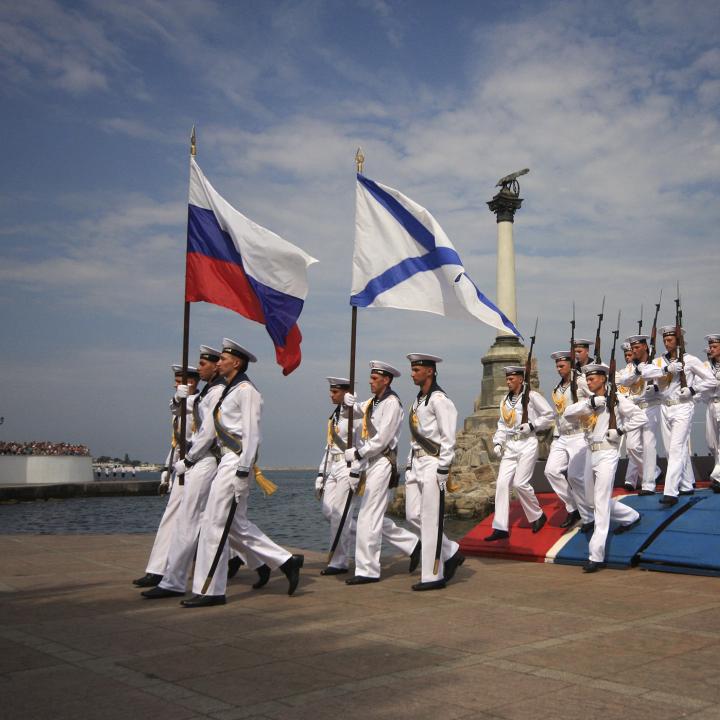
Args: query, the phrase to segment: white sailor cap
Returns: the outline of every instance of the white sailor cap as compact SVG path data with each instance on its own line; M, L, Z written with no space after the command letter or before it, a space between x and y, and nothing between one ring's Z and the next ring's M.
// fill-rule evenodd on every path
M204 345L199 346L200 358L213 362L217 362L219 359L222 352L210 346Z
M369 364L371 373L378 373L390 377L400 377L401 375L400 371L388 364L382 361L372 360Z
M197 368L193 366L187 365L187 376L200 376ZM174 375L182 374L183 370L182 364L173 364L171 367L173 371Z
M411 365L429 366L433 367L438 363L442 362L442 358L435 355L424 353L411 353L406 356Z
M607 376L609 373L609 366L601 363L596 364L592 363L586 365L581 369L586 376L591 375L603 375Z
M668 335L676 335L676 325L666 325L668 326L663 326L659 328L660 334L664 337ZM682 329L683 336L686 330Z
M632 335L626 338L625 342L629 343L630 345L635 344L643 343L648 344L651 336L639 334L637 335Z
M350 387L350 383L349 379L340 377L328 377L326 378L329 383L330 388L340 388L347 389Z
M223 338L222 345L222 353L227 353L239 357L245 358L250 362L256 362L257 358L252 353L236 342L228 338Z
M562 350L551 353L551 359L557 361L561 360L565 360L572 361L572 356L570 350Z
M515 375L520 375L524 376L525 372L525 367L520 365L514 365L510 366L506 366L503 368L506 376Z
M630 352L631 350L631 343L626 341L621 344L621 349L622 347L623 352Z
M704 336L704 339L706 343L707 344L720 342L720 333L715 333Z
M592 340L584 338L575 338L574 341L574 347L581 346L589 347L595 343Z

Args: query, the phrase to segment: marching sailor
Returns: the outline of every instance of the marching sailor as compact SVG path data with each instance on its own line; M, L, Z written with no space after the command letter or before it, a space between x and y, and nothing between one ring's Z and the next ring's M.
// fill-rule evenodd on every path
M248 363L257 361L255 356L233 340L224 337L217 369L226 383L212 413L221 458L211 487L201 524L193 582L193 596L180 602L184 607L197 607L224 604L227 579L227 572L214 572L215 568L227 568L229 549L226 540L231 530L241 552L250 554L269 570L280 568L289 581L288 595L292 595L297 586L304 559L302 555L293 555L273 542L247 518L247 502L250 489L249 476L253 470L261 441L260 424L262 397L246 374Z
M575 368L580 371L590 362L589 350L590 346L594 344L592 340L583 338L575 338L574 342L575 362Z
M495 512L492 526L494 531L484 539L489 542L509 538L509 507L511 489L515 490L526 517L534 533L540 532L547 519L540 506L530 482L539 451L539 445L536 434L551 427L553 419L552 410L543 396L534 390L529 392L528 423L522 423L522 401L525 370L524 366L508 366L504 368L508 392L501 402L497 429L493 437L494 455L501 460L496 481Z
M652 362L638 367L643 378L657 384L662 402L661 413L663 436L668 462L663 495L660 499L661 504L668 506L676 505L678 493L691 494L693 476L689 450L689 439L697 394L714 389L716 379L707 367L695 356L685 353L682 358L678 358L678 339L676 333L679 329L674 325L660 327L666 352ZM685 387L681 381L684 373Z
M359 487L361 472L365 474L365 487L357 518L355 558L355 576L345 581L349 586L380 582L380 558L382 539L386 540L411 558L410 572L414 571L420 560L420 542L415 534L396 525L385 513L389 497L389 490L397 486L397 448L404 412L398 396L391 388L392 379L400 376L400 371L388 364L380 361L370 361L370 389L373 395L365 403L359 403L354 394L345 393L344 404L362 415L362 427L358 438L356 432L356 447L348 448L345 452L346 461L351 463L349 483L355 492Z
M572 356L569 350L552 352L551 357L555 362L560 379L552 393L552 398L555 408L555 424L554 437L545 467L545 475L553 490L563 503L568 514L559 527L566 528L571 526L581 519L584 525L593 522L593 511L585 496L585 472L589 451L581 421L570 422L564 415L566 408L574 402L572 391L572 372L576 377L576 399L583 398L590 395L584 375L571 367Z
M656 435L660 420L662 400L657 384L644 378L640 366L650 363L649 336L640 334L627 337L625 342L629 343L633 356L623 369L616 371L616 381L619 391L622 386L627 389L625 395L637 405L646 415L647 423L641 427L627 430L625 434L626 449L628 457L628 466L624 483L627 490L636 490L637 482L641 477L641 488L638 495L651 495L655 493L656 481L661 471L657 466L657 444Z
M707 403L706 420L706 436L709 448L713 451L715 460L714 468L711 474L711 489L716 493L720 493L720 333L716 333L705 336L705 340L707 344L708 359L705 365L715 379L715 386L703 394L703 400Z
M604 567L605 547L611 519L619 523L614 532L619 535L639 523L640 515L636 510L612 498L614 479L619 456L620 439L624 431L640 427L647 422L645 415L634 403L618 392L615 408L618 428L610 428L611 415L607 406L608 398L607 382L609 367L603 364L587 364L584 371L590 395L569 406L565 412L565 418L571 421L586 420L586 441L590 444L592 476L588 500L592 494L594 510L594 528L589 544L589 560L583 567L583 572L592 573Z
M178 510L180 506L184 489L175 476L173 465L178 454L178 447L180 443L181 419L178 414L172 413L172 436L171 447L161 477L161 482L158 490L159 494L164 494L170 490L170 495L158 528L146 570L146 575L133 581L134 586L145 588L156 587L162 578L166 568L168 553ZM186 397L186 447L190 445L192 433L192 413L197 391L199 376L197 368L188 365L187 372L187 384L182 384L183 366L175 363L172 367L176 389L171 404L171 412L174 404L179 408L182 399ZM175 479L170 489L170 481Z
M441 551L435 572L438 541L441 491L446 491L449 470L455 453L457 411L453 403L437 383L437 364L443 360L435 355L413 353L406 356L410 362L413 383L420 388L411 408L409 418L411 436L410 451L407 463L405 488L406 496L406 518L415 531L420 533L421 547L421 582L411 586L413 590L420 591L444 588L464 559L457 543L448 539L443 532L440 541Z
M315 484L315 491L321 501L322 513L330 526L330 544L335 539L345 507L349 489L349 470L344 454L347 447L349 411L343 402L344 395L349 391L350 383L347 378L328 377L330 397L331 402L336 406L328 421L327 442ZM347 574L355 522L351 520L352 514L351 507L337 545L327 567L321 570L321 575Z

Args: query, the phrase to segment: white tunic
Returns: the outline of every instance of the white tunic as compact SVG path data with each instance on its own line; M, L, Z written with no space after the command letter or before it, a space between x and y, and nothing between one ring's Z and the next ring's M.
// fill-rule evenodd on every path
M457 422L457 411L454 404L444 392L437 390L431 393L429 399L425 396L418 396L412 405L412 409L417 421L416 429L419 435L428 439L440 446L439 456L437 457L439 469L448 469L453 461L455 452L455 441ZM410 455L407 460L410 465L413 451L423 450L422 446L410 436Z

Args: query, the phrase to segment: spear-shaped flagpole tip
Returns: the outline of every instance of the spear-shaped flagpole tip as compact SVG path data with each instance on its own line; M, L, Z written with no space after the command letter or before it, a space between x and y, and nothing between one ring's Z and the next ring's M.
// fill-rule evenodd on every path
M356 171L359 175L363 173L363 167L365 158L361 147L358 147L356 153L355 157L356 167Z
M194 124L192 127L190 142L190 153L192 157L196 157L196 129Z

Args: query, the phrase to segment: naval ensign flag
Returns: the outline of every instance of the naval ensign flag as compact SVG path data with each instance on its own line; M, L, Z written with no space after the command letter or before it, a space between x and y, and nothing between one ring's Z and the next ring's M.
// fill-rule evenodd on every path
M188 223L186 289L185 298L187 302L204 301L228 308L252 320L264 324L275 346L277 361L286 376L301 363L301 334L297 324L308 291L306 267L318 261L299 248L244 216L219 195L203 174L195 160L191 156Z
M521 337L515 326L477 287L465 272L461 259L447 236L435 219L427 210L396 190L357 174L356 222L351 299L351 305L359 307L383 307L425 311L449 317L477 319L499 330L509 331Z

